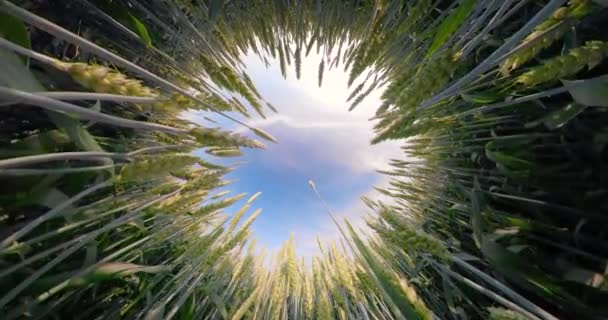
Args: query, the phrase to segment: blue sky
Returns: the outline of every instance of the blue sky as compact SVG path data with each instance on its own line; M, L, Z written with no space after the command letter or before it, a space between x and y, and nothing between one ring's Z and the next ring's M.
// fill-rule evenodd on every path
M278 248L293 232L297 240L299 254L308 255L317 253L316 242L317 233L324 242L339 239L338 231L309 187L308 179L314 180L317 188L338 217L348 219L357 225L363 225L362 217L367 211L360 198L363 193L373 198L380 196L372 189L374 185L386 185L387 178L374 171L379 168L383 168L390 158L400 157L399 142L389 142L374 146L370 145L372 123L368 121L379 105L379 90L373 93L353 111L347 112L349 105L346 100L350 92L346 85L348 76L341 65L338 69L326 70L321 89L317 84L317 74L320 57L312 54L303 60L301 80L297 80L291 68L286 79L282 78L277 62L268 69L255 55L243 58L248 72L263 97L277 108L279 113L267 112L267 119L258 118L246 119L247 122L268 132L278 139L278 144L267 144L266 150L247 150L244 157L229 161L247 161L226 178L238 180L227 188L235 194L243 192L251 194L261 190L262 194L255 202L254 207L264 209L252 227L259 244L272 250ZM229 212L237 211L242 203L237 203ZM233 127L237 131L247 134L243 128Z

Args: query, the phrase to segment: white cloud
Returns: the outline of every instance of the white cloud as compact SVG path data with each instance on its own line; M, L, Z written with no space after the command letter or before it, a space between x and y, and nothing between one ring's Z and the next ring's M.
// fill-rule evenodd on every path
M369 142L373 136L373 124L369 119L374 115L377 108L381 103L380 96L382 89L376 89L355 109L349 112L346 100L350 93L347 86L348 74L341 67L325 71L322 88L317 87L318 65L321 58L313 51L309 56L303 59L301 77L298 81L291 67L287 79L282 79L279 68L274 63L268 70L256 55L247 56L244 60L250 74L256 84L261 84L260 89L262 96L269 98L271 103L279 110L279 114L272 114L269 118L249 121L251 125L262 128L272 133L272 129L281 130L285 128L314 130L323 133L322 141L318 141L325 153L328 161L341 162L357 172L372 171L385 166L389 159L403 156L399 148L401 142L391 141L372 146ZM290 87L288 91L283 88L284 84ZM243 127L237 131L245 132Z
M296 112L301 115L309 114L331 116L337 116L343 119L354 120L366 120L372 116L380 103L380 97L383 88L377 88L358 106L352 111L348 112L351 103L346 101L352 90L365 76L360 76L349 89L347 83L349 76L348 72L344 71L342 65L330 70L326 64L322 86L318 87L318 66L322 57L312 50L309 56L302 58L301 79L296 79L293 65L289 66L286 79L282 79L278 63L273 63L268 70L255 54L247 55L243 61L251 75L263 74L265 79L254 79L257 83L261 81L279 81L288 85L294 92L298 92L307 97L307 107L312 109L299 109L290 107L289 102L282 106L276 105L281 113L288 112ZM290 101L298 104L302 101ZM367 85L372 83L368 80Z

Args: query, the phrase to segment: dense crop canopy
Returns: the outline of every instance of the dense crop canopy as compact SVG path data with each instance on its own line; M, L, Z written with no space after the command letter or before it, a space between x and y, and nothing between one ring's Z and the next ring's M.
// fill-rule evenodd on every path
M581 0L437 0L149 0L0 1L0 251L0 311L3 319L53 318L198 319L596 319L608 317L606 266L608 262L608 147L608 74L608 12L605 1ZM199 148L217 157L241 156L241 148L264 148L264 143L278 143L272 135L250 125L250 118L278 111L258 92L239 59L251 51L267 64L278 63L284 76L291 66L299 78L304 57L314 51L319 52L318 85L333 67L349 70L350 110L356 108L376 87L384 89L376 115L373 143L391 139L403 140L403 159L388 159L390 186L378 190L393 199L389 204L363 198L372 213L367 222L371 231L365 235L346 221L335 221L343 235L341 243L319 244L322 253L308 261L296 257L293 238L275 253L257 249L250 226L262 210L251 211L257 193L230 217L226 209L245 196L216 191L231 182L222 177L234 168L208 162L190 154ZM179 117L186 110L196 110L234 122L248 131L241 135L212 125L201 126Z

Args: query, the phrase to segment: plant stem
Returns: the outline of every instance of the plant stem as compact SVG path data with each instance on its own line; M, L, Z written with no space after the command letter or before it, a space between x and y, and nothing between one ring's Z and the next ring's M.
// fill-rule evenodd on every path
M34 155L15 158L10 159L0 160L0 168L2 169L20 166L26 166L41 163L55 161L78 160L97 160L101 158L108 158L121 159L125 160L129 158L129 154L105 152L85 152L67 152L43 154Z
M12 171L1 170L13 167L30 165L54 161L81 160L96 160L106 158L125 160L129 160L130 158L140 154L159 152L167 150L186 148L192 146L186 145L163 145L143 148L127 153L97 152L66 152L42 154L21 157L2 160L0 162L0 174L10 174L16 171L18 176L22 171L25 174L38 174L39 170L42 173L57 173L74 172L105 169L104 167L111 168L119 165L109 165L96 167L82 168L69 168L47 169L24 169L21 171L10 170ZM52 170L48 172L45 171Z
M474 50L481 41L483 41L486 35L497 26L500 25L495 21L502 16L505 11L509 8L511 4L514 0L507 0L509 1L504 1L494 16L490 21L484 28L481 32L476 35L471 41L466 44L462 50L462 57L467 57L470 53L470 52ZM489 13L489 8L487 9ZM494 3L491 4L494 5Z
M39 62L52 66L57 66L58 60L32 50L21 46L10 41L0 37L0 48L3 48L38 61ZM1 11L1 5L0 8Z
M27 176L34 175L57 174L78 173L83 172L98 171L102 170L115 168L121 166L121 164L109 164L111 165L92 166L88 167L68 168L59 168L37 169L0 169L0 176Z
M436 103L440 100L450 97L457 94L458 90L498 64L508 57L507 53L529 34L537 25L541 23L547 18L552 15L554 11L564 4L567 0L552 0L542 9L508 40L488 57L467 74L462 77L450 86L421 104L417 109L422 110Z
M78 45L83 49L95 54L140 76L145 79L163 87L171 89L198 102L202 105L230 120L251 129L254 129L247 124L220 111L214 107L208 104L193 94L141 67L87 40L57 25L52 22L15 5L5 0L1 0L0 5L0 10L6 13L14 16L58 38Z
M180 144L182 145L165 145L149 147L139 149L128 153L127 155L130 157L140 154L145 153L153 153L158 152L175 149L190 148L195 146L184 144Z
M0 98L7 100L38 106L51 111L74 114L81 119L122 127L141 130L155 130L173 134L187 134L189 130L180 129L158 124L132 120L122 118L83 108L79 106L39 95L5 87L0 87Z
M480 270L471 265L458 257L452 255L452 261L458 265L464 268L483 279L483 280L492 285L505 294L514 300L520 305L545 320L558 320L557 318L536 305L519 294L495 279L489 276Z
M44 274L49 271L55 266L74 253L96 237L107 231L129 222L138 216L144 209L153 205L178 193L183 189L179 189L166 195L158 197L152 200L138 208L117 219L101 228L94 231L71 240L69 242L75 242L75 244L64 251L52 260L37 270L27 278L0 298L0 308L2 308L16 297L20 293Z
M41 241L51 238L55 236L60 235L68 231L73 230L83 225L91 223L91 225L100 223L102 218L121 211L126 210L138 205L139 203L131 204L124 205L104 212L99 213L95 213L93 217L83 220L66 225L59 228L46 233L27 240L19 244L24 246L33 245Z
M536 100L542 98L544 98L563 93L569 90L565 87L559 87L552 89L546 90L541 92L525 96L508 101L501 102L483 106L481 107L466 111L459 114L455 115L455 117L460 117L468 115L473 113L482 112L493 110L506 107L525 102Z
M96 184L84 190L67 200L59 204L52 209L41 215L29 223L25 226L3 240L0 244L0 251L3 250L11 244L30 232L37 227L46 221L47 221L62 213L62 211L76 202L81 199L97 191L112 185L111 180L107 180Z
M499 303L508 308L518 312L524 315L530 319L536 320L540 320L542 319L520 307L516 304L495 293L488 289L483 287L471 280L451 270L444 266L438 266L438 269L454 278L459 280L467 285L472 288L483 294ZM559 320L553 317L552 319Z
M148 97L130 96L111 94L103 93L81 92L63 92L58 91L54 92L33 92L37 95L65 101L78 100L86 100L105 101L109 101L119 103L126 103L149 104L159 101L159 99L154 97Z
M500 25L509 18L522 7L527 4L531 0L521 0L508 12L496 22L496 25Z
M83 276L92 271L96 268L110 261L121 254L133 249L149 240L152 236L147 236L117 251L106 257L94 264L88 267L81 270L77 273L68 279L53 287L37 297L37 302L39 303L44 301L54 294L58 292L69 285L70 280Z

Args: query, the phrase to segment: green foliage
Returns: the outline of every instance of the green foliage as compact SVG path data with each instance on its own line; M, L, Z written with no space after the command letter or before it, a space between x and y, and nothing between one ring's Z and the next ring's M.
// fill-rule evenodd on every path
M31 43L28 31L24 23L18 19L12 16L0 12L0 36L10 41L20 45L26 48L31 48Z
M426 55L427 57L431 55L445 44L445 43L467 19L467 18L475 7L476 0L465 0L447 17L442 22L437 28L435 36Z
M152 39L148 30L145 24L139 19L135 16L124 6L119 1L105 0L96 0L95 2L102 10L106 12L115 19L124 24L131 30L136 33L139 38L149 47L153 46L152 45Z
M562 80L562 82L572 96L574 101L580 104L587 106L608 107L608 76L601 76L596 78L581 80L576 80L572 81Z

